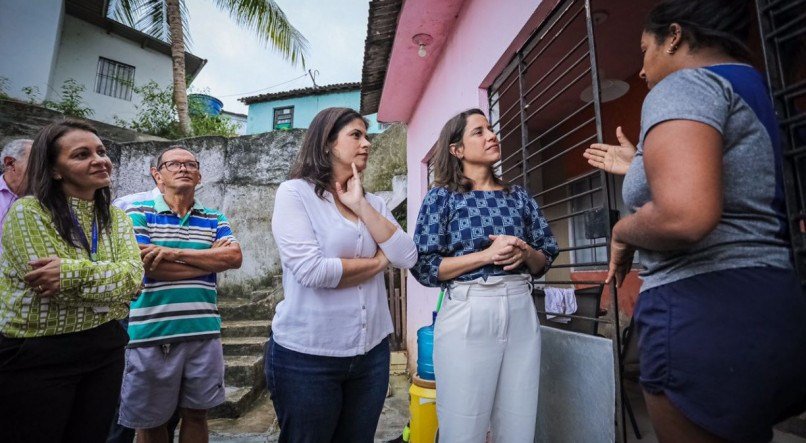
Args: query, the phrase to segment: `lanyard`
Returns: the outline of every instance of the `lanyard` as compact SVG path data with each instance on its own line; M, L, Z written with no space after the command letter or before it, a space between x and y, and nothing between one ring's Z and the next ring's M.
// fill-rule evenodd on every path
M88 242L87 237L75 214L71 207L70 211L73 221L80 234L79 239L85 249L89 252L91 261L97 261L98 233L98 228L95 214L93 214L91 233L91 247Z

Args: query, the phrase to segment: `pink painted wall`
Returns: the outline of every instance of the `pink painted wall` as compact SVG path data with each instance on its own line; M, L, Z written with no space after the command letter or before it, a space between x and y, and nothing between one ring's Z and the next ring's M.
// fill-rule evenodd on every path
M500 71L534 28L550 8L542 8L535 13L542 0L508 0L504 1L478 0L466 0L439 55L439 59L430 78L426 80L422 94L414 109L408 124L407 160L408 166L408 229L413 232L420 205L426 192L427 180L426 166L423 161L434 143L444 122L457 113L472 107L487 108L487 91L483 88ZM423 287L410 276L408 282L407 305L407 342L409 353L409 369L416 369L416 330L430 323L431 313L435 306L438 289ZM384 96L395 86L387 84L384 90ZM412 1L404 4L404 9L416 3ZM543 0L554 5L557 0Z

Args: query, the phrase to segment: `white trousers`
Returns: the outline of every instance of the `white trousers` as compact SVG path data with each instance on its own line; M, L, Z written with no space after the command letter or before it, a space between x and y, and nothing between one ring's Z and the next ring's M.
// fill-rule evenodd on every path
M435 327L434 352L440 443L483 443L489 428L495 443L532 443L534 439L538 398L540 359L540 328L532 298L528 276L513 275L453 284L438 316Z

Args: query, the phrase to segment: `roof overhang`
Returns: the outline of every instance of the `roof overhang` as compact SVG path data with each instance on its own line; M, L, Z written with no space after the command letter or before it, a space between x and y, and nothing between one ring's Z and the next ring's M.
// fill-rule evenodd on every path
M151 49L171 57L171 49L170 44L111 19L107 17L109 0L65 0L66 13L103 29L108 33L113 33L136 43L142 47ZM192 82L208 61L185 51L185 62L186 74L189 79L188 83Z
M378 111L378 120L385 122L408 122L439 60L440 56L465 0L406 0L399 15L393 43L386 68L385 77L379 100ZM426 34L432 37L431 43L426 46L426 56L421 58L418 54L419 47L412 38L418 34ZM367 60L365 47L365 70Z
M372 0L369 4L369 16L365 43L362 73L362 84L360 102L360 112L364 115L377 113L386 75L390 55L394 41L398 18L404 0Z
M314 96L353 91L357 91L361 89L361 83L357 82L343 83L310 87L278 92L240 98L238 100L247 105L266 102L309 96Z

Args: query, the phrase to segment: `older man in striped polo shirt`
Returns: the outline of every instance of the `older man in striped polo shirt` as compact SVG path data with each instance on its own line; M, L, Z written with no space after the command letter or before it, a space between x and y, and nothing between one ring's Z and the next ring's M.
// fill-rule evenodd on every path
M240 267L242 258L241 250L224 215L218 211L204 207L195 198L195 188L201 180L199 162L193 153L180 146L171 146L158 156L155 178L165 194L137 203L127 211L132 219L145 269L144 287L140 296L131 306L128 329L130 341L126 354L126 369L121 393L120 424L137 429L138 442L168 442L166 425L178 403L182 419L180 441L208 442L206 416L207 410L224 402L224 364L220 333L221 322L217 308L216 273Z

